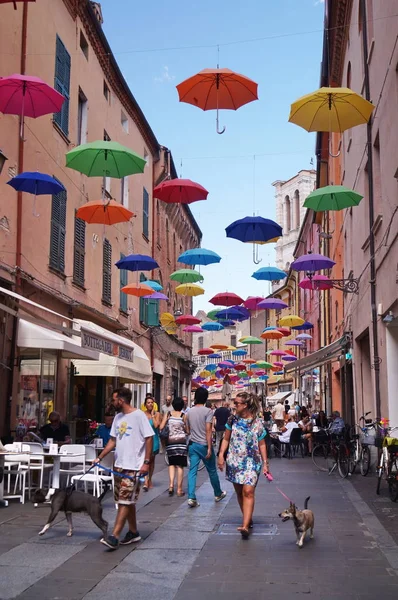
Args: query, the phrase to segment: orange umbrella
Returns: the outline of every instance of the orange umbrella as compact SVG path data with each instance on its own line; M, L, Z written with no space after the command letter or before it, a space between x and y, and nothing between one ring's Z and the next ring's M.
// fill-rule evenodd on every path
M228 349L228 345L218 344L213 344L209 347L215 350L226 350Z
M99 201L92 201L85 204L77 210L76 217L81 219L89 223L111 225L122 222L128 222L135 214L114 200L108 200L107 202Z
M256 361L254 359L246 358L248 359L243 359L242 362L246 364L254 364Z
M219 109L223 109L236 110L243 105L258 99L257 91L258 85L252 80L244 76L225 68L206 69L180 83L177 87L180 102L188 103L200 108L205 111L214 109L217 110L216 125L217 123L217 133L222 134L225 130L225 126L221 131L219 128Z
M146 296L150 294L153 294L153 289L149 286L142 283L137 284L135 283L131 283L121 288L121 291L127 294L132 295L137 297L141 297Z
M282 338L284 336L283 335L280 331L276 330L267 330L269 331L264 331L260 336L261 338L271 340L278 340Z

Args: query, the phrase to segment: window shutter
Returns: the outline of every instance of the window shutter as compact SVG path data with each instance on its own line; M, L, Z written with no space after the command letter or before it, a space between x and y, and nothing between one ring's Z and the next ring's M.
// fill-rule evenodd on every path
M144 187L143 190L143 233L145 237L149 238L149 195L146 189Z
M81 219L75 217L74 247L73 281L80 286L84 286L85 276L85 237L86 223Z
M111 278L112 256L112 247L109 241L105 238L103 246L103 292L102 297L103 301L107 303L111 303Z
M58 35L56 38L56 54L54 86L56 90L60 92L65 98L63 105L60 112L54 114L54 120L64 133L68 136L69 130L69 104L70 84L71 62L71 57Z
M51 267L63 273L65 269L65 249L66 227L66 206L67 196L66 191L62 191L52 197L51 227L50 236L50 252L49 263Z
M148 299L147 301L146 299L147 307L146 324L149 326L159 326L159 302L155 300L152 300Z
M128 308L128 299L127 294L121 291L121 288L128 284L128 271L121 268L120 273L120 310L127 312ZM120 255L120 259L126 258L125 257L125 255L121 253Z
M139 319L141 323L146 323L147 307L147 301L140 297L139 302ZM142 272L140 275L140 283L146 281L146 277Z

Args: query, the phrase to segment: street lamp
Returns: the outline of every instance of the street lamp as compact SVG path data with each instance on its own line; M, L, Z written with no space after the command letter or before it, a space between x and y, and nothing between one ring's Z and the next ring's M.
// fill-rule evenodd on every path
M0 149L0 175L2 171L6 160L7 160L7 158L4 153Z

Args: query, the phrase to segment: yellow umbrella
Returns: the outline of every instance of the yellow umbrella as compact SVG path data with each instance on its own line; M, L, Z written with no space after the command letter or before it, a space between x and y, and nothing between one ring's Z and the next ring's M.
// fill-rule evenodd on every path
M215 350L228 350L228 345L220 344L213 344L209 347Z
M176 287L175 290L176 293L181 295L192 296L198 296L204 294L205 290L200 286L196 284L192 283L188 283L190 284L182 284Z
M275 237L275 238L268 240L264 242L263 241L249 242L244 242L247 243L252 243L260 245L264 245L268 244L275 243L280 239L279 237Z
M236 347L230 345L230 347L229 345L226 349L230 351L232 351L236 350Z
M339 88L323 87L316 91L300 98L292 104L289 118L289 122L295 123L310 132L342 132L358 125L364 124L368 122L374 108L373 104L348 88Z
M202 371L201 371L199 375L201 376L199 377L205 378L209 377L211 374L211 372L206 370Z
M160 315L160 323L165 327L172 326L172 328L176 328L177 327L174 316L170 313L166 312Z
M173 335L177 333L177 328L169 327L165 327L164 330L168 335Z
M283 317L278 321L279 326L295 327L298 326L303 325L305 321L300 317L296 315L291 315Z

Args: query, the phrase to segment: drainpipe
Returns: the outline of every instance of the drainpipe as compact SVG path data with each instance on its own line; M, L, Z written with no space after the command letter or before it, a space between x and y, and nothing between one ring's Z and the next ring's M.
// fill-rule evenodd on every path
M370 275L370 285L371 307L373 350L373 366L375 374L375 398L376 418L379 422L381 415L380 373L380 360L378 350L378 323L376 299L376 272L375 249L375 241L373 228L374 224L374 192L373 169L372 121L371 118L367 124L368 167L369 226ZM363 54L364 70L365 98L370 102L370 81L368 61L368 46L367 13L366 0L360 0L363 20Z

